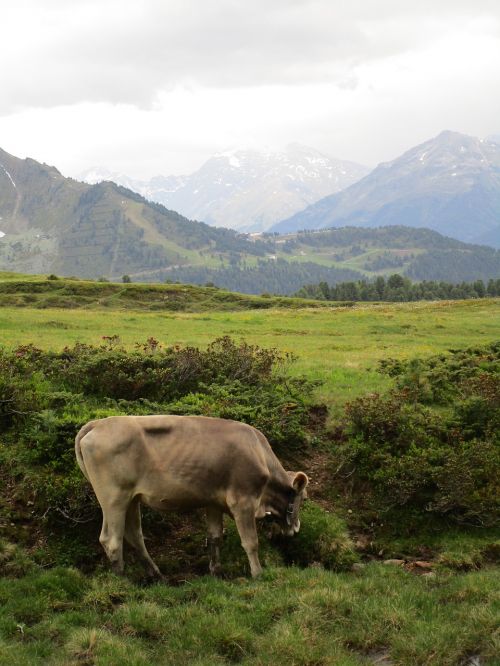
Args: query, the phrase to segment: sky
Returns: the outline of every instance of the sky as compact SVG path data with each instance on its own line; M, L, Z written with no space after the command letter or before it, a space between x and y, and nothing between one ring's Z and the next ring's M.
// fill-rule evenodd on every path
M244 148L280 149L292 141L308 145L332 156L374 166L447 129L482 137L500 133L500 4L499 0L206 0L3 0L0 9L0 147L19 157L29 156L57 167L64 175L77 176L89 167L100 166L138 178L193 172L214 152Z

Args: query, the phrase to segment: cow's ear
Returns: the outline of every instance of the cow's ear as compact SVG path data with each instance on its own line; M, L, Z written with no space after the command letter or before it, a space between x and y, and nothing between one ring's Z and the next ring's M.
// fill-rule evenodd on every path
M306 474L302 472L297 472L294 477L292 484L294 489L298 493L302 492L306 487L309 481L309 480Z

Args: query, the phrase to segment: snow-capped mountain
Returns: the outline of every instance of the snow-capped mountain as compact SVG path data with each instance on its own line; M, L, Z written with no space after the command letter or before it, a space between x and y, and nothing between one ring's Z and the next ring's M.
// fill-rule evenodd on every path
M375 227L389 225L401 225L430 228L459 240L500 246L500 144L450 131L444 131L436 137L411 149L393 161L381 164L361 180L339 193L326 197L273 227L272 231L289 232L301 229L316 229L349 225L354 226Z
M213 225L227 227L243 231L257 231L266 230L279 220L291 215L325 196L339 191L355 182L368 173L368 168L352 162L333 159L315 149L291 143L283 152L267 152L251 150L238 150L219 153L208 159L199 170L188 176L158 176L146 182L134 180L126 176L99 169L91 169L79 177L86 182L95 183L101 180L112 180L192 219L201 220Z
M101 167L92 167L78 175L77 179L90 184L97 184L101 182L111 181L138 193L150 200L164 203L163 199L169 196L174 192L185 184L186 176L157 176L147 181L132 178L122 173L110 171L109 169Z

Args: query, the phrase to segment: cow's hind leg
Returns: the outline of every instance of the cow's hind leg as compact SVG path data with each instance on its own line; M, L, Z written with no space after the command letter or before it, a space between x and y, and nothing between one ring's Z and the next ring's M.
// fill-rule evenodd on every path
M104 549L107 556L111 563L113 569L117 574L122 574L124 569L123 552L123 540L125 524L125 519L127 503L126 500L102 503L101 504L103 511L103 524L99 540Z
M132 500L127 510L125 525L125 531L124 535L126 540L137 552L146 566L148 575L153 578L163 578L163 577L158 567L152 559L147 550L144 541L141 524L141 519L140 502L138 496Z
M220 547L222 542L223 530L223 515L222 510L217 507L209 506L206 511L208 538L208 543L210 551L210 560L209 567L211 575L217 575L220 571L221 564L220 559Z
M238 504L231 509L240 537L242 546L246 553L248 558L252 577L255 577L261 574L262 570L258 554L258 538L255 519L256 507L252 502L242 504Z

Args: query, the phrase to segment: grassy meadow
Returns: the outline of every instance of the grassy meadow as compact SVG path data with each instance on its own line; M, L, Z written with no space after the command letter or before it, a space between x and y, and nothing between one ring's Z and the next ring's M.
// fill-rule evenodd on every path
M58 350L78 342L98 344L104 336L118 335L124 345L130 347L152 336L165 345L188 345L205 346L215 338L226 335L265 347L275 347L294 354L297 359L290 369L291 374L304 374L323 383L318 396L331 406L367 392L384 390L389 384L388 379L375 371L378 361L388 356L398 358L423 357L450 349L483 344L493 341L500 336L500 299L482 299L466 301L443 301L395 304L357 304L348 308L331 307L292 309L285 307L260 310L193 312L148 312L107 308L90 310L45 308L41 309L0 307L0 344L9 347L32 343L44 349Z
M500 665L500 537L494 529L454 529L441 533L414 533L410 538L366 544L370 536L356 531L351 534L359 561L348 571L327 571L317 562L306 568L282 566L264 554L265 574L256 581L243 577L244 569L222 580L196 574L174 584L145 584L132 566L126 578L111 575L104 561L85 572L68 561L68 566L54 565L30 547L1 537L12 527L0 512L0 666L60 665L105 666L161 664L207 666L218 664L269 665L284 661L291 666L496 666ZM357 304L351 307L290 307L286 298L270 307L250 309L203 307L201 311L149 311L120 303L88 307L30 307L27 302L0 307L0 347L7 349L30 344L55 352L79 342L98 345L104 336L118 335L126 349L152 336L163 344L205 347L217 337L228 335L264 347L276 347L297 356L288 372L321 381L316 397L328 405L332 423L339 417L345 402L368 393L388 391L393 380L375 371L380 360L389 357L407 359L491 343L500 338L500 299L402 304ZM337 510L329 501L319 454L312 494L329 513ZM180 546L165 545L160 560L168 561L169 553L182 560L182 549L191 536L187 531ZM233 556L227 547L222 556L227 564ZM14 275L4 277L5 282L19 279ZM92 537L98 552L97 531Z

